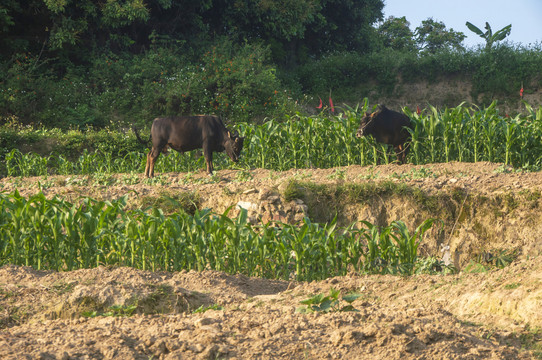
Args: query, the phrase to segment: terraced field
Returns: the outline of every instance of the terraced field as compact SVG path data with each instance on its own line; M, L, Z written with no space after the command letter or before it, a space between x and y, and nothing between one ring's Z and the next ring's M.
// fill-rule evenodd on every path
M24 266L5 265L0 270L0 357L6 359L34 358L53 359L92 359L274 358L431 359L528 359L540 356L542 288L540 195L542 188L542 173L517 171L497 163L448 163L444 164L360 166L278 172L258 169L249 171L221 170L212 179L203 173L165 173L152 185L140 178L127 181L124 174L116 174L106 186L92 178L60 176L0 179L0 187L5 194L17 189L24 198L42 191L48 199L56 195L75 203L88 196L98 200L114 200L127 194L127 208L160 207L166 214L175 210L167 198L186 208L210 208L220 214L231 206L230 217L239 214L238 205L248 208L249 222L297 223L305 216L321 224L337 216L338 227L362 220L383 226L400 219L411 229L430 216L442 220L442 226L433 226L425 235L419 249L419 257L443 257L444 253L460 272L452 275L416 275L409 277L386 275L364 275L352 270L345 275L309 282L296 280L295 268L289 279L265 279L211 270L201 271L150 272L127 267L106 266L64 272L40 271ZM315 308L325 303L324 296L328 296L330 307ZM498 260L507 259L503 268L494 266Z

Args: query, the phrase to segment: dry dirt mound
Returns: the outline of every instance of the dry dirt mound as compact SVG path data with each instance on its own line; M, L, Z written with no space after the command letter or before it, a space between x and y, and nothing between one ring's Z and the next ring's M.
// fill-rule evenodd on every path
M480 274L463 274L452 276L417 276L410 278L387 276L351 276L332 278L322 282L301 283L256 279L210 271L201 272L154 273L125 268L100 268L61 273L38 271L23 267L7 266L0 269L0 287L3 328L0 332L0 359L36 358L51 359L149 359L214 358L311 359L419 359L530 359L534 354L522 349L531 327L541 326L540 309L542 267L534 262L522 262L501 270ZM356 291L362 295L351 304L358 311L299 314L296 310L302 301L316 294L328 294L331 287L345 294ZM132 316L105 313L112 306L127 309L129 304L136 304ZM82 316L84 309L98 312L94 317ZM199 308L215 308L202 312L193 311Z
M442 217L446 225L425 237L421 255L440 255L439 246L448 244L460 270L476 253L507 249L518 250L519 258L505 269L479 273L464 272L449 276L414 276L410 278L352 275L307 283L260 279L211 271L170 273L141 271L129 268L104 267L59 273L14 266L0 267L0 359L174 359L179 358L306 359L528 359L540 357L542 318L542 266L540 262L542 226L540 211L542 174L517 172L500 164L482 163L474 164L451 163L445 164L364 167L354 166L332 169L291 170L282 173L258 169L247 171L222 170L212 179L203 174L164 174L153 184L121 174L112 176L109 182L91 177L5 178L0 180L0 191L17 190L25 197L42 190L49 198L57 195L74 202L86 195L99 199L115 199L126 194L129 207L146 206L165 197L177 197L186 194L201 208L210 207L219 213L241 202L253 204L253 218L295 222L300 212L317 220L338 214L341 224L362 219L382 225L401 218L411 227L430 216ZM339 290L341 296L354 292L361 294L351 305L358 311L299 313L300 302L318 294L328 295L331 288Z

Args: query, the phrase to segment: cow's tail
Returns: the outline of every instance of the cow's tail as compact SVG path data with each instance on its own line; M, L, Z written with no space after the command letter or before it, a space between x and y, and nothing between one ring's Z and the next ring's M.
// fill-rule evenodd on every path
M152 139L152 135L149 135L149 139L146 141L141 138L139 134L138 130L135 125L132 128L133 131L136 137L141 144L145 145L150 148L151 141Z

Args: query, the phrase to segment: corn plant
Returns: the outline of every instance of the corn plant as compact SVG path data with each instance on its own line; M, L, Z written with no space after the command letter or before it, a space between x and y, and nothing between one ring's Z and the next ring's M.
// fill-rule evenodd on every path
M340 229L335 220L327 224L316 224L306 218L299 227L283 223L280 227L269 224L254 226L248 223L246 211L231 219L227 212L217 215L208 210L196 211L193 217L181 211L167 216L159 209L152 208L146 209L125 210L126 198L115 201L99 201L84 199L77 205L58 198L48 199L41 193L26 199L16 192L11 194L0 194L0 265L11 264L30 266L40 269L71 270L109 264L155 271L203 270L210 269L262 277L288 279L293 276L300 280L324 279L331 276L345 275L349 269L370 273L411 273L417 255L417 247L425 230L431 226L432 221L426 221L411 235L402 222L398 222L381 229L364 221L359 229L356 223Z
M361 222L366 226L367 230L361 232L362 236L366 238L367 249L363 254L364 257L363 266L364 271L369 273L388 274L400 274L411 275L417 260L417 250L424 234L434 223L436 219L428 219L418 226L413 235L411 235L403 221L395 221L389 226L381 229L374 225L365 221Z
M12 149L5 157L6 168L8 176L20 176L25 177L34 176L47 175L48 163L48 158L33 153L25 154L16 149Z
M535 109L525 104L527 115L518 115L514 117L503 116L497 111L496 102L485 108L461 104L454 108L439 109L429 105L429 112L413 113L408 108L402 109L412 121L409 161L416 164L446 161L476 162L481 161L503 162L518 167L531 167L540 166L542 162L542 107ZM217 169L235 166L243 169L262 168L281 171L296 168L327 168L352 165L363 165L389 163L395 155L390 155L389 146L378 143L371 137L356 138L355 133L361 118L368 108L367 99L363 106L345 107L341 116L326 115L308 116L297 114L280 120L272 119L260 124L240 123L237 127L241 135L246 137L239 164L233 165L225 153L216 153L215 160ZM87 175L97 173L119 173L142 172L146 162L146 152L131 152L119 157L112 151L97 150L93 151L83 150L79 157L72 161L57 153L44 157L32 153L24 154L17 150L13 150L4 155L6 176L31 176L52 174L75 175ZM157 172L192 172L204 168L204 160L199 150L181 154L172 150L168 156L161 155L156 164Z
M437 149L442 147L442 140L440 134L442 133L440 115L438 111L434 106L430 106L431 113L427 118L427 120L424 125L425 130L427 135L426 140L429 148L430 160L431 163L437 162L439 153Z

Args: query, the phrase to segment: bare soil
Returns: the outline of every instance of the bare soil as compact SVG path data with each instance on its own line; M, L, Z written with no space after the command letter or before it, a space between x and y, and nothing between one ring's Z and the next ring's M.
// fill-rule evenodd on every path
M91 177L70 178L60 177L13 179L0 179L0 191L18 191L26 197L41 190L49 197L60 196L74 202L83 196L101 199L114 199L127 195L129 207L147 206L153 198L159 206L161 199L189 194L199 208L208 207L220 212L241 202L252 209L251 220L298 221L301 214L321 221L336 213L342 225L361 219L381 224L400 219L412 227L430 216L441 218L445 224L424 237L420 255L442 256L440 246L450 246L454 263L460 271L457 275L369 276L354 273L321 281L303 282L261 279L212 271L167 273L142 271L129 268L103 267L67 272L38 271L27 267L7 266L0 268L0 359L405 359L533 359L541 356L542 302L542 264L540 260L542 227L541 206L542 174L518 172L501 164L483 163L450 163L423 165L393 165L297 170L275 172L259 169L250 171L222 170L212 179L202 172L194 174L163 174L155 184L144 183L142 176L129 180L126 174L115 175L108 185ZM302 314L296 311L301 301L318 294L328 294L331 288L341 290L341 296L355 291L362 295L351 304L357 311ZM510 266L477 273L466 271L476 255L514 250L518 256ZM399 190L367 197L339 195L333 189L369 185L397 184ZM291 199L292 184L299 187L298 199ZM325 185L317 191L310 185Z
M519 93L519 88L516 96L503 97L491 92L487 93L481 93L476 96L473 96L472 84L461 77L447 77L444 81L426 82L428 81L410 82L405 82L399 81L391 95L380 94L376 91L374 86L369 89L365 89L359 95L360 98L367 96L367 91L369 91L369 99L378 99L378 103L385 104L391 108L395 108L399 109L406 106L414 111L418 106L423 109L429 104L438 107L453 107L465 102L468 104L477 104L484 103L488 104L495 100L498 101L497 108L504 114L513 114L526 111L522 99L535 108L541 105L542 101L542 88L532 88L520 98Z

